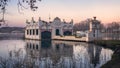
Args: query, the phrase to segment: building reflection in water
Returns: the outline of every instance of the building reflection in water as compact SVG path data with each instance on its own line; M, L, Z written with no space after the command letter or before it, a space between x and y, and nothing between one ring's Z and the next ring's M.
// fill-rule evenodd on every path
M102 47L96 46L94 45L93 47L93 44L89 44L88 46L88 50L87 48L90 59L90 63L92 63L94 68L98 65L96 64L99 64L101 51L102 49Z
M105 49L101 47L93 45L93 44L84 43L80 42L76 42L62 41L40 41L30 40L26 40L26 58L25 58L28 63L30 67L33 66L33 62L34 63L34 67L47 68L98 68L109 60L111 59L111 56L113 53L114 52L108 49Z

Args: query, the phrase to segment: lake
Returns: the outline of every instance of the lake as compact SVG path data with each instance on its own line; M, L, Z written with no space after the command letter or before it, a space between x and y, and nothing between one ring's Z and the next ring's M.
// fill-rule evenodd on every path
M5 68L3 67L10 68L99 68L104 64L110 60L113 53L113 51L109 49L104 48L100 46L97 46L93 44L81 42L62 41L50 40L39 41L33 40L0 40L0 68Z

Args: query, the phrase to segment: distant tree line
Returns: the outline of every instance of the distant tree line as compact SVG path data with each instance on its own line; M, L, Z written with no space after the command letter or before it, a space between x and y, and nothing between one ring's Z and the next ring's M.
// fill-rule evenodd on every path
M11 33L13 31L19 31L23 33L24 33L24 29L26 28L20 27L3 27L1 28L0 29L0 33Z
M113 23L108 23L106 26L106 32L110 32L109 33L120 30L120 22L111 22Z
M113 23L108 23L105 28L105 30L106 36L111 38L115 40L120 40L120 22L111 22Z
M102 33L106 36L103 37L108 37L112 39L116 39L114 40L119 39L120 41L120 22L114 22L106 24L104 24L101 22L100 28ZM73 30L74 32L79 31L85 31L89 30L90 26L89 27L90 21L92 19L87 19L78 23L74 24Z
M79 31L88 31L90 29L90 25L91 19L88 19L84 20L78 23L74 24L73 31L76 31L74 32ZM103 25L102 22L100 26L101 30L105 28L104 23Z
M87 19L78 23L74 24L73 31L84 31L89 30L89 27L90 19Z

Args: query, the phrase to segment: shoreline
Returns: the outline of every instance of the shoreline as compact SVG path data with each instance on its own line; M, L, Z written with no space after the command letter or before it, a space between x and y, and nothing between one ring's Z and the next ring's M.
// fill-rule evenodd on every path
M112 49L114 52L112 56L112 59L102 66L101 68L120 68L120 40L101 40L97 41L94 41L93 43L100 46L104 46L103 47Z

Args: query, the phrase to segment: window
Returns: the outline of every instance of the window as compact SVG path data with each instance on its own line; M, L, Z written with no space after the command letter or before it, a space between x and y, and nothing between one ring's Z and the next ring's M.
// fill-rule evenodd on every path
M31 34L31 28L30 30L30 36Z
M36 35L38 35L38 29L36 29Z
M38 50L38 45L36 45L36 49Z
M33 28L33 35L35 35L35 30Z
M57 36L61 34L60 33L59 29L56 29L56 34Z
M29 30L27 30L27 36L29 34Z
M30 44L30 50L31 48L31 42Z

